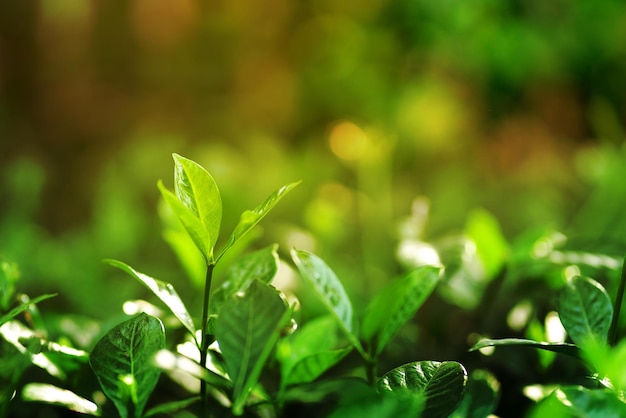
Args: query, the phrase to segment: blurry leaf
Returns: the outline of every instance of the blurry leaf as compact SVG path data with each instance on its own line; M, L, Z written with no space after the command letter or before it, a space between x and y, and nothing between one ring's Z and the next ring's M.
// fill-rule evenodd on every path
M232 410L235 415L241 415L249 392L257 382L262 369L280 334L280 330L287 321L291 311L287 310L283 301L275 289L255 279L243 294L237 294L224 304L217 319L215 327L215 335L225 360L228 373L233 383L234 389Z
M418 396L424 396L426 403L421 417L427 418L442 417L447 417L455 410L463 398L467 380L467 373L464 367L459 363L451 361L442 362L430 361L422 361L407 364L394 369L386 373L378 382L377 386L380 393L389 392L404 394L414 394Z
M606 342L613 315L613 309L611 300L603 287L593 279L575 276L566 283L559 296L558 307L558 314L565 329L574 343L579 345L584 341L591 338Z
M222 204L220 194L217 186L211 175L201 166L195 162L177 154L173 154L175 165L174 181L176 198L194 213L204 227L208 234L209 240L208 244L209 252L208 260L212 259L212 252L219 234L222 215Z
M503 266L508 253L508 245L506 240L503 235L497 220L487 211L479 209L474 211L470 214L465 227L465 232L470 239L475 243L477 255L484 268L484 272L487 281L493 279Z
M545 417L558 418L583 417L586 418L620 418L626 416L626 404L618 399L615 393L608 390L596 389L589 389L579 386L563 386L556 389L552 394L537 405L529 414L529 418L541 418Z
M370 345L370 352L376 357L396 333L408 320L412 318L436 287L442 268L432 266L421 266L414 270L404 277L394 281L385 287L370 303L364 315L362 322L361 335Z
M312 382L320 376L330 368L335 365L345 357L352 351L353 347L345 347L347 348L319 352L300 358L291 368L286 375L284 386Z
M170 191L159 180L158 187L164 199L176 215L186 230L189 236L205 259L207 263L213 261L213 256L211 242L211 237L199 218L194 214L192 210L187 207Z
M581 358L580 351L576 345L568 343L558 343L540 342L531 340L514 338L505 338L503 339L485 339L480 341L472 347L469 351L475 351L485 347L508 346L528 346L534 348L556 352L569 355L576 358Z
M18 280L20 275L17 264L0 259L0 311L4 311L7 310L15 293L15 284Z
M101 412L96 404L68 390L57 387L49 384L39 383L28 383L22 390L22 398L27 401L33 401L62 406L72 411L95 416L101 416Z
M226 276L222 286L215 290L211 298L211 303L218 309L221 303L238 291L244 291L251 282L255 280L268 284L272 281L278 272L279 260L277 251L278 245L272 245L246 255L236 260L234 264L230 266L226 272Z
M170 310L181 323L191 334L195 338L196 330L192 319L185 306L173 286L169 283L158 280L137 271L131 267L124 263L116 260L107 259L105 262L124 271L131 276L138 280L154 293Z
M349 402L344 399L339 408L335 409L329 416L331 418L358 418L367 417L386 418L409 417L424 417L428 416L425 411L422 416L425 401L423 396L410 395L406 393L382 394L375 392L359 398L349 399Z
M200 396L195 396L190 398L178 401L174 401L159 405L147 411L143 416L145 418L158 415L164 415L171 416L171 414L181 410L191 405L200 401Z
M160 320L144 313L142 313L114 327L98 341L91 354L90 363L104 393L116 406L121 418L130 418L141 417L149 397L158 381L161 371L154 363L154 358L157 352L165 347L165 335L163 326Z
M599 341L595 339L590 339L583 342L581 346L581 353L587 363L596 374L599 379L605 383L608 379L608 384L616 390L621 391L626 390L626 370L623 365L626 364L626 339L622 339L615 347L611 347L604 341Z
M301 182L294 182L280 188L267 198L264 202L254 209L243 212L238 223L235 228L224 247L221 251L217 258L218 261L241 237L247 233L265 217L269 212L283 197Z
M488 416L494 412L497 406L499 397L499 383L495 377L490 373L484 370L476 370L470 374L467 384L467 387L462 402L449 418L483 418Z
M358 339L354 322L352 306L343 286L335 274L322 259L309 252L292 249L291 254L292 258L304 280L308 282L316 292L324 305L335 318L343 332L345 333L351 343L363 354L365 354Z
M44 300L49 299L56 296L56 294L46 294L37 297L12 309L11 311L0 317L0 326L7 322L21 313L29 309L30 305L38 303Z

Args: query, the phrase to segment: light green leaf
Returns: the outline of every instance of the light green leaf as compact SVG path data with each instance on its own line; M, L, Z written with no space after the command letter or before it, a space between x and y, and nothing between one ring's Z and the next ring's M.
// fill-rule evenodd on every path
M246 291L235 295L223 305L215 324L215 335L225 360L228 373L233 383L233 401L232 410L234 415L241 415L248 395L251 389L257 382L262 369L279 337L281 328L286 324L291 314L275 289L255 279L250 285Z
M506 346L528 346L534 348L570 355L576 358L581 358L580 351L576 345L568 343L560 343L540 342L532 340L513 338L505 338L503 339L485 339L480 341L472 347L469 351L475 351L485 347Z
M590 368L597 376L603 382L617 391L626 391L626 370L623 365L626 364L626 339L622 339L616 346L612 347L605 342L590 339L583 342L580 348L583 356Z
M219 235L220 227L222 216L222 206L221 197L217 186L214 180L207 170L195 162L177 154L173 154L175 165L174 181L175 189L175 193L179 201L192 211L201 222L208 234L209 238L209 247L212 257L212 251Z
M560 293L558 303L558 313L563 326L574 343L578 345L591 338L606 342L608 338L608 332L611 324L613 313L612 303L606 291L599 283L592 279L580 276L576 276L569 280Z
M487 371L478 369L472 372L469 377L465 394L461 403L449 418L484 418L490 416L495 410L497 406L499 398L499 391L500 385L494 375Z
M84 398L68 390L60 388L50 384L38 383L28 383L22 390L22 398L27 401L36 402L62 406L72 411L93 416L101 416L101 411L95 403Z
M105 262L122 270L142 283L156 295L170 310L181 323L191 334L195 339L196 330L192 319L186 307L173 286L169 283L155 279L134 269L126 264L117 260L107 259Z
M332 350L315 353L304 357L295 363L286 376L284 386L312 382L320 376L330 368L335 365L344 358L352 351L352 347L347 347L342 349Z
M434 266L421 266L402 278L395 281L390 284L372 300L364 315L361 330L361 336L370 346L370 352L376 357L396 333L408 320L412 318L436 287L442 269Z
M21 313L29 309L31 305L38 303L44 300L49 299L56 296L56 294L46 294L37 297L33 299L14 308L4 315L0 317L0 326L7 322Z
M154 365L154 358L157 352L165 347L165 335L163 326L160 320L145 313L141 313L115 327L102 337L94 347L90 359L91 366L106 396L112 400L122 418L136 418L141 417L149 397L157 383L161 370Z
M292 249L291 254L292 258L304 280L309 283L318 295L324 305L334 317L337 321L341 329L359 352L365 356L364 351L358 339L356 327L354 322L352 305L341 283L335 274L322 259L309 252Z
M390 392L404 394L411 393L417 396L425 396L426 404L422 414L422 418L447 417L455 410L460 403L464 395L467 379L467 373L464 367L459 363L451 361L442 362L430 361L422 361L407 364L394 369L385 374L378 382L377 388L381 393Z
M465 232L470 239L474 242L478 257L484 269L485 278L484 282L485 284L495 277L503 266L509 251L507 242L503 235L497 220L492 214L482 209L476 209L470 213L465 228Z
M15 283L19 280L20 274L17 264L15 263L0 259L0 312L8 309L15 293Z
M528 414L530 418L541 418L545 417L558 418L583 417L586 418L621 418L626 416L626 404L617 398L615 393L608 390L596 389L588 389L581 386L563 386L558 388L548 397L541 402Z
M180 221L187 233L202 255L207 263L213 262L213 253L212 240L207 230L199 218L195 215L193 211L186 206L169 190L163 185L162 181L158 181L158 187L165 201L171 208Z
M269 212L283 197L301 182L293 182L282 187L269 196L265 201L253 210L246 210L241 216L239 221L224 247L216 259L218 260L243 236L247 233L263 219Z

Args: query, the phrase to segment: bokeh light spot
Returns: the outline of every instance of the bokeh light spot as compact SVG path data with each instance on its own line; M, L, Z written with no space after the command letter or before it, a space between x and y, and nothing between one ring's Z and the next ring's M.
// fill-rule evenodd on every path
M348 121L344 121L337 124L332 128L329 139L330 146L333 153L342 159L350 161L357 160L365 154L368 144L368 139L366 135L360 127L353 123Z

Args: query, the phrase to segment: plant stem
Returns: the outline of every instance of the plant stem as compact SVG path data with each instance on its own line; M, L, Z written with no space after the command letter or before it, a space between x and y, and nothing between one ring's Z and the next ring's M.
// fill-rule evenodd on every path
M626 257L625 257L622 269L620 282L616 296L612 321L611 326L609 332L609 343L612 347L617 343L617 331L622 303L625 289L626 289Z
M215 268L215 263L208 263L207 267L204 291L203 300L202 322L201 329L201 334L200 363L203 368L205 368L210 340L208 336L208 325L209 305L211 288L214 266ZM201 405L202 417L207 417L207 405L208 401L207 396L207 382L201 378L200 381L200 387Z

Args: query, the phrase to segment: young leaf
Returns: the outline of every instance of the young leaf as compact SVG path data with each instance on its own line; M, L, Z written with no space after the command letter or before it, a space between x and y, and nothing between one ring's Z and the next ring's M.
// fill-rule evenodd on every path
M170 310L181 323L191 334L195 339L196 330L192 319L186 307L174 288L170 283L164 282L151 277L135 270L126 264L117 260L107 259L105 262L122 270L142 283L156 295Z
M248 393L257 382L261 371L267 359L279 336L281 329L287 321L291 311L287 310L283 301L275 289L255 279L250 285L244 294L238 293L225 303L219 313L215 326L215 335L225 360L228 373L233 383L234 392L232 410L235 415L241 415Z
M364 354L364 351L357 337L356 328L354 322L352 305L341 283L335 274L322 259L311 253L292 249L291 254L292 258L298 269L301 275L314 289L329 312L334 316L342 330L358 351Z
M141 313L115 327L102 337L94 347L90 359L91 366L106 396L112 400L122 418L140 418L150 395L157 383L161 370L154 365L154 357L158 351L164 348L165 344L164 328L160 320L145 313Z
M7 322L18 315L22 312L28 310L31 305L56 296L56 294L46 294L37 297L12 309L11 311L0 317L0 326Z
M612 303L604 288L597 282L589 278L577 276L570 279L560 294L558 304L558 314L565 329L574 343L578 345L582 344L586 339L593 338L603 342L607 341L613 314Z
M540 342L532 340L513 338L506 338L502 339L485 339L480 341L472 347L469 351L475 351L485 347L498 346L525 346L569 355L576 358L581 358L581 354L579 349L576 345L568 343L558 343Z
M213 254L212 239L209 233L199 218L195 215L193 211L183 204L176 196L176 195L166 188L160 180L157 185L165 201L176 215L187 232L187 233L202 255L207 263L213 262Z
M400 328L415 314L435 288L442 268L431 266L421 266L404 277L391 283L380 293L372 301L368 307L363 318L361 330L361 337L370 344L372 354L377 356Z
M94 416L101 416L101 412L96 404L68 390L60 388L50 384L38 383L28 383L22 390L22 398L27 401L38 402L49 404L62 406L72 411Z
M390 392L403 394L412 393L418 396L426 396L426 405L421 416L425 418L438 417L447 417L455 410L463 398L467 380L467 373L464 367L459 363L451 361L442 362L430 361L422 361L407 364L394 369L385 374L378 382L377 388L381 393Z
M193 161L183 157L177 154L173 154L175 165L175 172L174 176L175 186L175 193L179 201L194 213L204 227L208 234L209 238L209 248L211 252L217 240L219 233L222 215L222 208L221 197L217 186L211 175L201 166Z
M264 202L254 209L243 212L238 223L235 228L224 247L216 259L218 260L243 236L247 233L263 219L269 212L283 197L301 182L295 182L286 185L280 188L267 198Z

